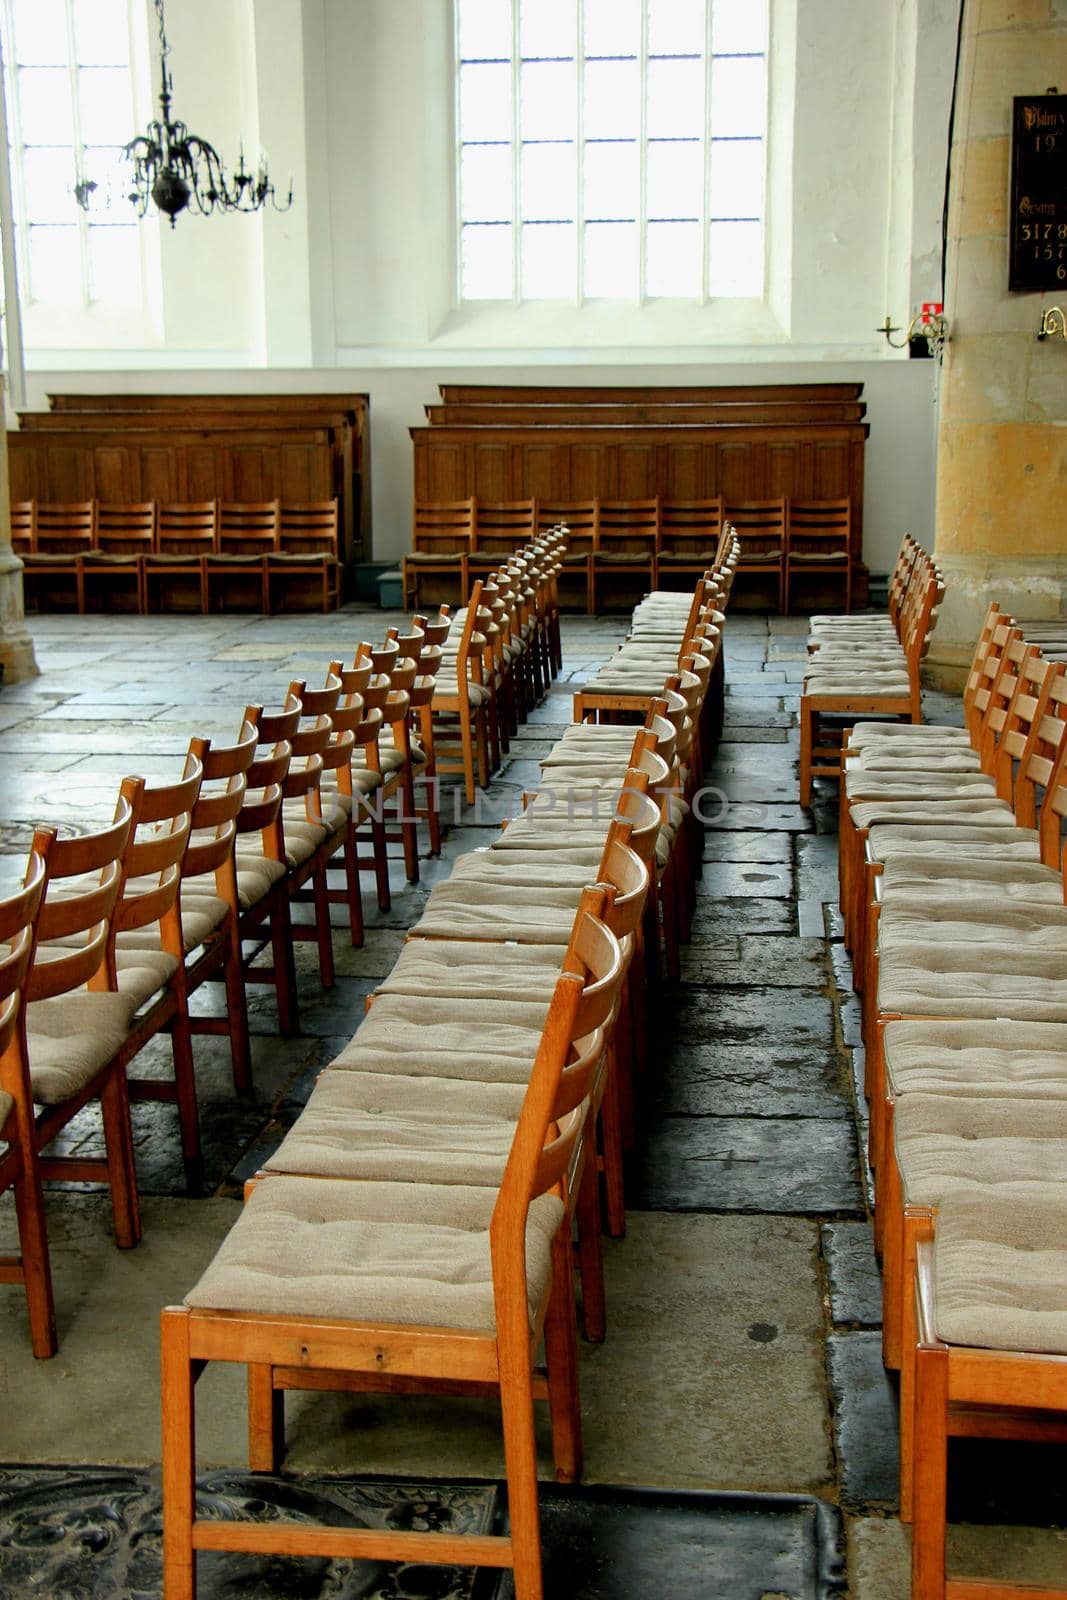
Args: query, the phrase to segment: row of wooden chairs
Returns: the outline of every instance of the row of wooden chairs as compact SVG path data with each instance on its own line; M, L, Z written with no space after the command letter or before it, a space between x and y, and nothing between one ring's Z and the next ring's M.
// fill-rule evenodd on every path
M732 525L739 544L738 571L758 580L773 609L788 614L802 581L837 582L846 612L851 610L853 569L858 561L850 499L801 499L780 495L759 500L677 500L658 497L610 501L597 498L554 504L535 499L491 503L472 497L456 502L415 503L411 551L403 561L405 603L415 607L430 583L452 585L445 598L468 592L471 581L542 526L564 525L569 536L565 572L578 582L581 600L588 614L597 612L607 581L621 577L651 589L690 587L712 565L725 521Z
M949 1436L960 1434L1062 1441L1067 1435L1067 1017L1067 918L1063 820L1067 815L1067 642L1053 628L1044 651L993 604L982 627L964 693L964 728L859 722L850 733L842 774L841 905L863 1012L876 1200L875 1229L884 1271L884 1358L901 1376L901 1517L912 1522L912 1600L984 1594L1063 1597L1063 1586L1035 1587L1023 1575L991 1585L947 1575L945 1550Z
M110 1181L118 1243L127 1248L140 1238L129 1099L166 1099L176 1102L188 1183L198 1186L202 1165L192 1037L196 1033L228 1034L236 1089L252 1084L245 985L267 982L275 988L281 1033L299 1029L293 940L315 940L323 986L334 984L330 905L344 905L353 945L363 939L361 874L372 873L380 908L390 908L388 844L401 843L408 881L419 880L418 824L426 823L431 853L440 850L439 783L448 758L452 706L447 679L452 619L445 610L432 619L416 615L406 635L392 627L381 645L360 644L350 665L331 661L321 689L296 680L276 713L247 707L236 744L225 748L194 737L180 783L148 786L142 778L124 780L115 824L96 835L68 840L41 829L33 842L28 887L44 861L47 892L35 908L24 890L12 914L35 914L32 968L20 977L24 1000L11 1061L3 1076L2 1125L19 1129L0 1162L0 1188L16 1185L20 1208L39 1193L41 1177ZM527 610L485 610L488 633L504 618L517 689L500 682L500 708L524 717L555 667L558 633L532 602L551 588L531 550L511 563L524 582L540 581ZM22 1228L22 1257L0 1266L6 1277L26 1282L34 1350L41 1356L55 1351L56 1335L42 1214L36 1206ZM74 1114L92 1098L102 1101L108 1163L49 1158L46 1148ZM172 1036L174 1077L168 1082L126 1071L146 1042L164 1029ZM225 980L226 1012L217 1018L190 1012L189 996L210 977ZM67 881L94 874L101 880L81 895ZM21 932L10 935L11 970L17 978ZM310 904L313 923L294 920L292 906ZM257 958L269 943L271 965ZM59 1069L66 1051L75 1065ZM487 636L486 651L502 647Z
M939 569L918 543L906 535L890 581L889 614L845 616L834 614L813 617L808 642L810 659L806 668L800 702L800 804L810 806L815 777L839 778L843 738L852 724L861 717L875 716L921 722L921 663L927 653L945 590Z
M316 503L202 501L194 503L107 504L94 499L70 504L49 504L31 500L11 504L12 546L23 562L27 594L43 610L74 603L78 612L117 609L120 598L132 600L138 613L193 603L202 613L232 608L235 599L270 615L281 596L285 605L316 603L325 613L341 604L341 583L337 499Z
M352 1042L322 1074L301 1117L248 1189L243 1215L184 1304L163 1312L164 1550L167 1593L178 1600L194 1597L196 1551L215 1548L512 1568L517 1600L542 1597L534 1403L548 1400L556 1476L570 1482L582 1473L575 1278L581 1280L583 1331L594 1341L606 1336L601 1233L624 1230L620 1155L632 1117L630 1077L647 1043L648 985L657 964L662 882L681 835L672 814L696 757L700 704L666 687L670 674L636 728L578 724L544 762L544 783L490 848L462 857L448 883L437 887ZM253 1470L278 1470L284 1450L284 1394L292 1388L489 1395L501 1404L508 1492L509 1530L487 1537L315 1526L291 1521L222 1525L196 1515L194 1382L210 1360L239 1361L248 1367L250 1461ZM545 802L550 790L570 807L567 816Z

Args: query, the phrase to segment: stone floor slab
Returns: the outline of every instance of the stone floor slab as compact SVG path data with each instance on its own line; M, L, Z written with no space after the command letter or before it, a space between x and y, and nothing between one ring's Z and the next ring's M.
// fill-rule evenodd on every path
M705 834L703 856L704 862L755 863L771 863L781 867L790 866L792 859L792 836L786 833L754 831L750 832L709 832Z
M726 860L705 864L697 888L698 895L721 899L774 898L791 899L793 878L791 863L760 862L740 862Z
M862 1204L857 1173L854 1129L846 1119L705 1116L701 1117L666 1117L651 1125L628 1197L634 1207L648 1210L781 1213L814 1215L859 1214Z
M874 1249L871 1224L864 1222L827 1223L822 1229L822 1245L831 1303L831 1316L835 1325L880 1328L882 1320L882 1279Z
M895 1384L882 1364L881 1332L832 1333L826 1345L834 1412L834 1428L841 1483L842 1505L853 1511L874 1505L897 1506L899 1465L899 1419Z
M745 1046L731 1043L681 1044L669 1048L663 1057L661 1077L654 1092L653 1106L658 1115L802 1117L851 1117L852 1107L836 1051L791 1050L787 1044Z
M732 947L716 941L694 941L682 953L682 982L691 985L705 983L797 989L820 989L826 982L825 942L821 939L762 934L741 936Z

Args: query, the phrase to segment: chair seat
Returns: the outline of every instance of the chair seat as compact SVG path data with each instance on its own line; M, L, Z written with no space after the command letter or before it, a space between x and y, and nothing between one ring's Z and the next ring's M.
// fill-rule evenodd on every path
M451 678L445 673L436 680L433 700L431 704L435 708L440 708L442 702L447 699L457 699L460 692L458 679L453 671ZM469 704L475 707L483 706L488 703L490 697L488 689L484 686L468 681L467 688Z
M994 946L998 941L1009 941L1013 952L1045 949L1067 951L1067 906L1046 906L1023 902L985 904L977 897L967 898L954 894L935 895L924 892L896 892L883 905L878 927L878 950L896 949L917 941L925 944L932 936L951 944L971 943Z
M739 555L739 563L743 564L756 563L768 563L782 560L783 551L781 547L770 547L761 551L751 551L742 549Z
M893 1095L918 1092L1002 1098L1067 1098L1067 1025L995 1021L899 1021L888 1023L883 1034L887 1089Z
M657 558L660 565L684 564L704 567L709 566L714 562L715 550L707 550L687 552L681 551L665 551L661 550Z
M857 751L851 750L845 764L846 778L851 770L866 773L898 772L909 779L913 776L976 773L982 770L977 752L969 746L949 744L933 746L926 739L914 743L902 739L892 742L869 742ZM987 782L992 787L994 782L990 777ZM936 763L932 773L931 762ZM901 724L905 728L913 725Z
M986 828L1001 830L1014 830L1014 816L1009 807L994 796L958 793L948 789L939 790L933 779L917 793L908 794L909 785L853 783L863 798L857 799L850 796L849 813L855 827L870 829L879 824L922 824L927 822L947 828L965 826L971 830Z
M803 683L804 698L846 698L852 701L868 701L874 703L881 699L906 699L910 697L911 687L907 675L888 672L877 673L860 670L845 672L828 669L823 672L813 672L806 676Z
M338 557L333 552L321 551L291 552L280 551L267 552L266 559L269 564L316 566L337 564Z
M474 1083L462 1080L329 1070L320 1077L300 1117L264 1167L271 1172L331 1178L496 1187L500 1184L525 1092L521 1085Z
M165 553L161 552L147 553L143 558L146 564L165 567L184 566L194 568L198 568L205 552L197 551L175 551Z
M791 566L830 564L843 564L849 562L850 556L848 550L835 550L823 552L793 551L788 552L788 561Z
M521 945L499 941L450 941L414 938L406 943L387 978L377 988L376 995L406 994L418 997L434 996L451 999L515 1001L537 1004L552 991L567 949L566 943L542 945Z
M1034 830L1002 825L999 819L1001 812L991 810L989 817L969 815L956 826L947 823L903 822L872 826L868 838L868 851L872 860L883 861L904 856L915 858L965 858L978 855L987 860L1038 862L1038 837Z
M52 566L67 565L73 568L78 561L83 561L91 552L38 552L28 553L22 557L24 564L28 566Z
M912 891L950 893L959 898L980 897L988 905L992 892L1005 903L1019 901L1059 907L1063 905L1063 885L1060 874L1034 859L1024 860L1007 855L999 859L988 842L990 836L986 833L982 847L971 845L973 853L970 857L952 854L923 856L915 852L908 856L892 857L885 862L881 878L883 897L887 900L893 894Z
M1059 951L1029 949L1005 952L1000 945L934 943L929 941L880 952L877 997L878 1011L916 1016L1006 1018L1037 1022L1067 1022L1067 964Z
M208 1269L184 1301L192 1307L427 1327L459 1327L490 1333L496 1329L488 1229L497 1193L491 1189L396 1183L361 1184L294 1177L270 1177L257 1185ZM552 1242L563 1215L562 1202L549 1194L532 1202L527 1223L527 1289L531 1321L548 1284Z
M187 898L183 884L181 911L183 942L186 954L208 941L225 920L229 909L227 902L215 893L207 894L199 888L195 898ZM119 933L116 938L116 948L129 950L158 951L162 948L159 924L155 923L146 927ZM154 880L146 879L128 879L126 892L144 892Z
M34 1100L43 1105L55 1105L74 1096L119 1052L127 1036L138 1005L131 994L80 990L30 1003L27 1007L27 1038L31 1084Z
M604 551L594 551L593 560L595 565L620 565L646 568L651 569L654 558L652 552L642 552Z
M467 552L436 552L421 551L417 552L408 552L404 558L409 564L459 564L467 554Z
M547 988L537 1001L450 1000L446 1012L437 998L384 994L376 998L351 1043L332 1061L331 1070L373 1071L418 1076L464 1078L476 1082L527 1083L551 1000L551 988Z
M214 552L206 556L206 561L209 568L215 566L244 566L249 567L261 565L266 553L261 551L256 553L234 552Z
M1020 1184L991 1202L987 1194L964 1194L947 1201L939 1216L934 1245L934 1327L939 1338L955 1345L1067 1355L1067 1213L1064 1208L1062 1185Z
M286 876L286 864L265 856L262 851L248 844L235 856L238 902L241 911L248 911L265 899L273 887ZM213 873L204 876L190 878L183 883L182 890L183 917L187 905L194 910L198 910L203 898L217 899L215 879Z
M124 553L108 552L95 550L86 553L82 559L86 565L117 566L136 566L146 552L137 552L133 551Z
M1033 1099L927 1095L919 1093L904 1096L896 1105L894 1120L894 1145L906 1205L938 1208L946 1197L963 1189L981 1188L989 1205L996 1190L1022 1182L1062 1184L1067 1180L1067 1098L1045 1102L1037 1115Z
M971 748L967 730L961 727L949 727L938 724L917 724L894 722L859 722L853 724L848 741L854 750L863 750L870 746L894 745L897 741L918 747L922 745L932 751L948 745Z

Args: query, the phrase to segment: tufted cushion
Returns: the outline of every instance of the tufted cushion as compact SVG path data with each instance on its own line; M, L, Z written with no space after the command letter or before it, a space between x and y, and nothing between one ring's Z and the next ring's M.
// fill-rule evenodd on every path
M895 744L897 740L916 747L923 745L932 750L946 747L971 749L967 729L936 724L916 724L893 722L859 721L850 729L849 742L853 748L859 750Z
M286 876L286 865L263 855L262 850L248 844L235 859L239 908L243 911L250 909L264 899L274 885ZM187 903L192 910L197 910L204 899L216 900L214 874L186 879L182 887L183 916ZM245 835L244 839L251 840L252 835Z
M868 837L868 852L873 860L884 861L892 856L935 857L941 860L978 856L987 861L994 859L1038 863L1039 851L1038 836L1035 830L1004 826L994 821L992 828L970 816L957 827L947 823L896 823L871 827ZM990 811L990 821L997 813Z
M1007 805L992 797L949 797L915 793L908 798L879 791L880 798L853 799L848 808L854 827L869 829L879 823L930 823L944 828L965 824L970 828L1014 828L1014 815ZM862 793L866 796L867 788L861 785Z
M949 822L956 814L970 818L975 812L995 814L999 809L1003 821L1010 825L1014 820L1011 808L996 798L994 787L984 774L956 772L910 772L902 765L892 771L847 766L845 773L845 794L850 803L857 804L872 800L912 799L940 807Z
M949 744L933 746L929 740L911 741L899 739L895 741L868 742L850 755L846 763L846 769L853 767L872 772L905 770L909 773L937 775L945 773L975 773L981 770L978 754L969 745ZM910 728L912 724L900 724Z
M326 1072L319 1080L293 1128L265 1165L268 1171L324 1177L401 1182L499 1186L525 1094L523 1086L350 1071Z
M897 1104L894 1119L894 1146L906 1204L937 1208L946 1196L967 1187L982 1186L987 1192L1022 1181L1062 1183L1067 1179L1067 1099L1036 1104L1032 1099L930 1095L920 1093L905 1095Z
M130 994L81 990L30 1003L27 1008L27 1037L31 1084L34 1100L43 1105L56 1105L78 1093L116 1054L125 1042L137 1005Z
M961 898L979 896L988 904L992 891L1003 901L1034 902L1058 907L1063 905L1063 884L1059 873L1035 861L1023 861L1006 856L999 859L991 850L984 854L976 849L972 857L923 855L889 859L883 868L882 881L885 898L902 891L950 893Z
M885 901L879 921L878 942L879 951L895 950L916 942L926 943L932 936L952 944L972 943L980 945L1009 944L1005 955L1010 964L1018 953L1035 949L1059 950L1067 954L1067 906L1043 906L1025 902L998 904L974 896L969 900L943 890L939 893L896 892Z
M404 1075L461 1078L483 1082L526 1083L539 1047L552 993L548 991L535 1000L513 1001L418 997L406 994L384 994L376 1000L350 1044L332 1061L330 1069L395 1073Z
M406 942L392 970L376 991L377 995L400 994L438 998L445 997L538 1002L552 992L566 952L566 944L544 945L520 945L515 943L417 939Z
M581 882L528 889L517 894L504 881L496 894L485 881L451 881L434 888L421 918L410 931L410 937L514 939L529 943L558 943L569 938L582 889L591 876L585 869L576 869Z
M454 667L450 673L446 662L443 673L436 680L432 705L439 709L442 701L449 698L457 698L459 694L459 683ZM481 707L488 703L490 696L487 687L469 681L467 687L469 704L473 707Z
M887 1087L893 1095L918 1092L1015 1098L1067 1098L1067 1025L994 1021L902 1021L890 1022L883 1031Z
M934 1327L939 1338L955 1345L1067 1355L1067 1219L1061 1185L1021 1184L991 1201L987 1194L965 1194L947 1200L939 1216L934 1248Z
M491 1189L389 1183L361 1184L277 1176L258 1184L209 1268L185 1300L189 1306L428 1327L459 1327L494 1332L495 1322L488 1229L497 1193ZM542 1196L531 1205L527 1225L527 1285L531 1321L549 1280L551 1245L564 1211L556 1196Z
M877 1000L879 1011L915 1015L998 1018L1045 1022L1067 1022L1067 963L1060 951L1003 949L1001 945L935 943L928 941L880 953Z
M137 949L128 950L116 947L116 966L119 992L134 1001L135 1009L139 1008L170 981L180 964L178 959L161 950Z

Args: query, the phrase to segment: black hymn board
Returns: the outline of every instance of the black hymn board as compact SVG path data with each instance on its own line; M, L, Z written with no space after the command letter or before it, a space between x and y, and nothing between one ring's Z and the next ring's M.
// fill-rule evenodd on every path
M1067 96L1051 94L1014 98L1010 216L1010 290L1062 290L1067 284Z

